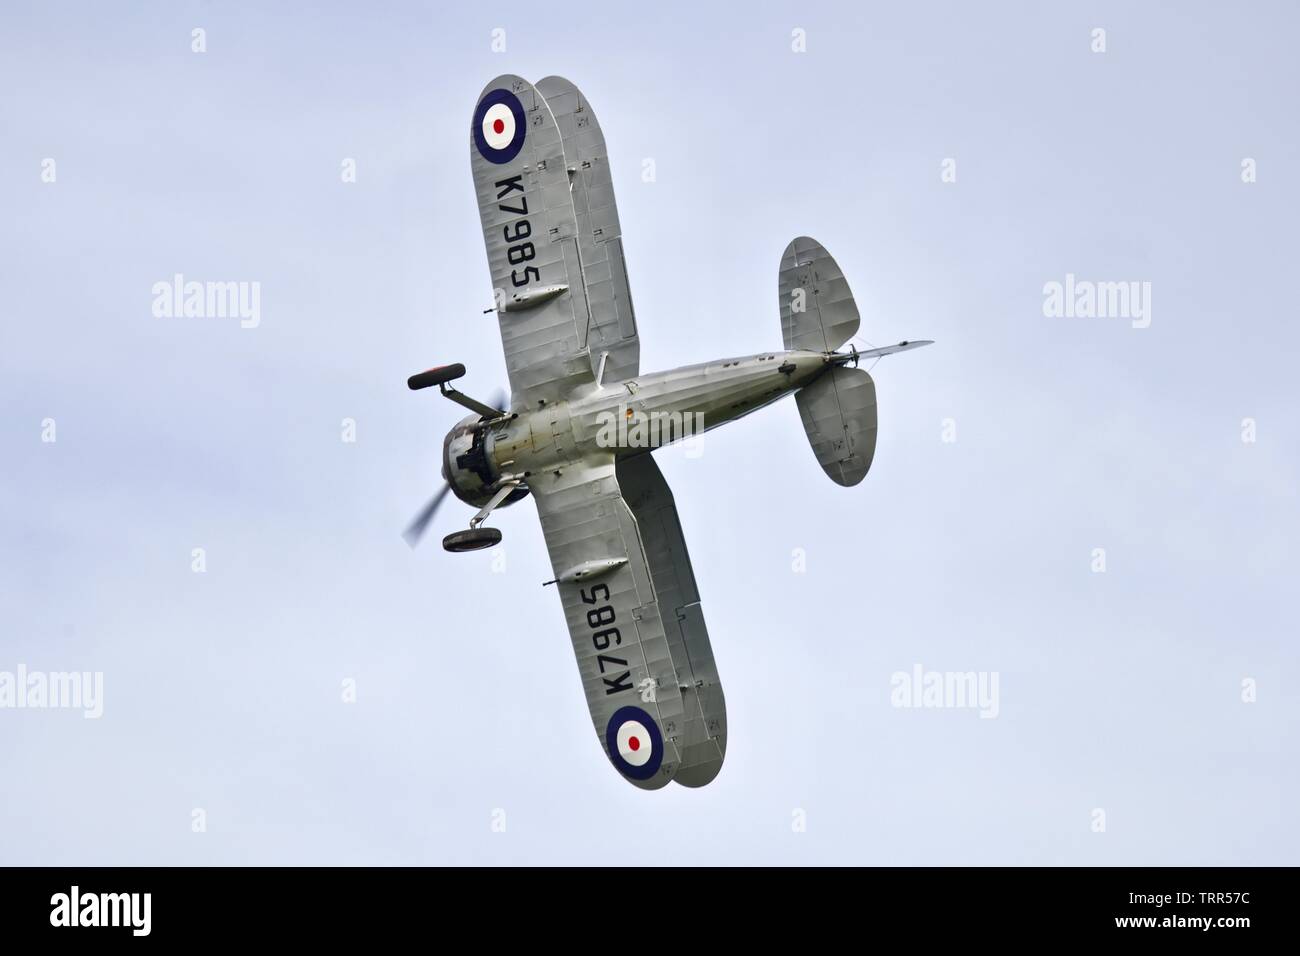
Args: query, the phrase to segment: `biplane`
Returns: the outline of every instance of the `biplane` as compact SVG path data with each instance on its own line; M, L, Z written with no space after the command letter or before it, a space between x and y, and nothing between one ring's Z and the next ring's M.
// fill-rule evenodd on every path
M410 389L434 388L472 412L449 431L442 446L443 486L405 531L409 544L417 542L448 492L477 510L466 529L445 535L444 548L455 553L499 544L502 532L484 523L494 511L531 495L536 507L568 627L596 736L619 774L639 788L657 789L671 782L699 788L717 777L728 740L725 700L673 494L653 457L654 449L730 422L792 393L817 462L837 485L860 483L873 463L877 432L876 388L860 361L931 344L916 340L861 351L843 347L859 330L859 313L845 278L832 256L814 239L798 237L787 246L778 267L778 296L783 348L647 374L640 370L639 342L605 141L589 102L570 81L551 76L535 84L506 74L486 85L470 125L470 157L494 294L510 389L509 400L477 401L452 386L467 371L461 363L432 368L408 379Z

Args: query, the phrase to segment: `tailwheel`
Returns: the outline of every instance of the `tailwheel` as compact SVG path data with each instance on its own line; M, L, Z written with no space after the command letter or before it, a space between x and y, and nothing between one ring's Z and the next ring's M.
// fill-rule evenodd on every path
M478 527L452 533L443 538L443 548L449 552L463 552L483 549L491 547L499 543L502 539L502 532L496 527Z

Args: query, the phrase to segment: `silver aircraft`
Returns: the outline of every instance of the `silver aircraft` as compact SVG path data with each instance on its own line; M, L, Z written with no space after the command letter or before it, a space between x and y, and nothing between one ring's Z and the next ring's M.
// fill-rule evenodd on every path
M495 546L502 533L484 523L493 510L533 495L560 595L596 734L615 768L638 788L657 789L672 781L695 788L714 780L724 760L727 729L724 697L674 499L650 451L734 420L793 392L816 460L832 480L847 487L861 482L873 460L878 425L874 382L858 362L931 343L917 340L865 351L837 351L859 331L859 313L842 272L822 245L804 236L788 244L779 267L778 294L784 348L649 374L640 373L638 340L604 138L589 104L573 84L557 76L533 83L505 74L488 84L478 101L470 127L470 155L495 299L511 390L511 401L480 402L451 387L466 371L460 364L431 369L409 378L410 389L432 387L472 411L447 434L443 447L443 487L409 527L405 537L414 546L448 491L478 510L465 529L443 538L448 552Z

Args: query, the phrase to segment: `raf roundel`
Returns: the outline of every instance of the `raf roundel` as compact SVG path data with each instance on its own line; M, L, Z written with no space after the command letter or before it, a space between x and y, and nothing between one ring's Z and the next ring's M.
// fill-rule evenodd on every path
M638 780L647 780L654 776L659 769L663 758L663 741L656 722L646 711L634 706L625 706L614 712L607 726L606 740L610 757L618 770L626 776Z
M476 148L485 159L497 165L508 163L516 157L522 148L526 133L526 124L523 106L514 94L504 89L496 89L484 96L475 111L472 127L472 132Z

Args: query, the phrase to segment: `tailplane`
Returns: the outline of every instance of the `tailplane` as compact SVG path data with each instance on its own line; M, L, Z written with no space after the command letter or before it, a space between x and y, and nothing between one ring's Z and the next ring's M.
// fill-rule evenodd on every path
M804 427L816 458L828 476L841 486L852 486L860 482L870 468L874 456L877 436L877 407L874 381L865 370L836 364L795 395Z
M832 352L857 333L860 323L859 313L846 279L836 262L820 243L808 237L798 237L788 245L782 258L779 277L779 300L784 349Z
M786 349L827 353L832 365L795 395L800 415L815 456L830 479L843 486L857 485L865 476L874 458L878 426L875 384L868 372L857 367L859 359L880 357L933 343L927 340L905 342L861 352L851 346L848 353L835 352L859 331L860 315L842 270L822 245L809 237L798 237L787 246L780 266L779 293L782 333Z

